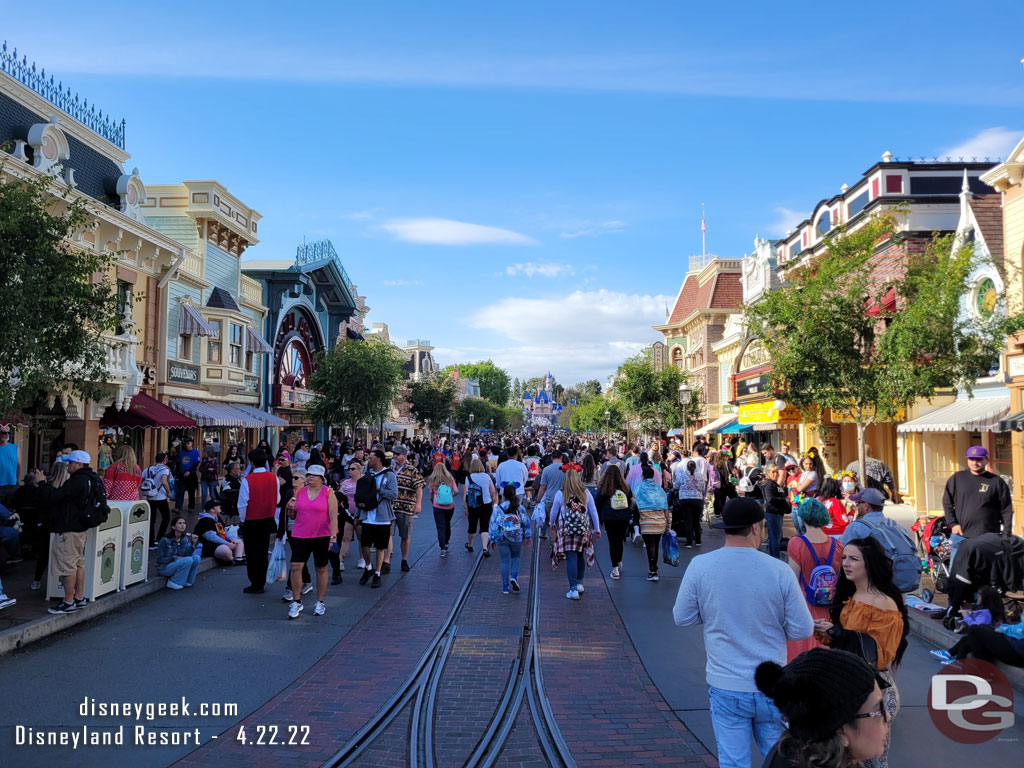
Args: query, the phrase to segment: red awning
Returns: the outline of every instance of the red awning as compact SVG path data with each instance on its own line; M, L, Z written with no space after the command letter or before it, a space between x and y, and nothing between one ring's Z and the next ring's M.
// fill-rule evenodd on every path
M100 426L106 428L189 428L198 426L194 419L184 415L144 393L140 392L133 397L128 410L120 411L111 406L107 408L100 422Z
M867 305L867 315L871 317L877 317L883 310L888 313L892 313L896 311L897 307L897 299L895 289L891 287L882 298L881 309L873 299L869 299Z

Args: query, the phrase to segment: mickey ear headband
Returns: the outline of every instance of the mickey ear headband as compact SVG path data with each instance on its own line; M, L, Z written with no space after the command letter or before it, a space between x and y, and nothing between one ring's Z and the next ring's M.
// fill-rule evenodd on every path
M574 470L578 472L582 471L582 466L578 464L570 463L564 463L560 466L561 472L567 472L570 470Z
M513 482L503 481L501 482L501 486L504 490L505 487L510 485L516 488L517 488L521 487L519 482Z

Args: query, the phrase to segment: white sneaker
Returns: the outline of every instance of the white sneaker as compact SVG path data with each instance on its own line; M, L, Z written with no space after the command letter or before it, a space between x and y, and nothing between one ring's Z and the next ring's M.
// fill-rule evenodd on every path
M576 587L576 591L580 594L583 594L585 591L584 587L582 583L578 583Z
M301 590L301 594L306 594L310 593L313 589L312 583L303 583Z
M357 564L357 569L360 570L365 570L366 568L366 564L363 558L360 558Z
M616 580L620 579L620 570L618 567L614 567L616 568L613 568L611 574L611 578Z
M289 588L284 591L284 592L281 598L282 601L286 602L290 602L294 599L292 590Z
M574 590L571 590L566 593L566 598L573 600L579 600L580 598L578 591Z
M638 532L633 534L632 543L636 546L643 546L644 544L641 534Z
M0 609L6 608L16 604L17 600L9 597L2 593L0 593Z
M339 561L339 570L344 573L345 567L344 560L340 560L342 561Z
M316 616L320 616L324 615L326 610L324 602L317 601L315 605L313 613Z
M652 572L648 574L647 580L649 581L653 581L655 582L659 580L659 577L657 573Z
M290 606L288 614L288 619L293 619L297 618L304 608L301 602L293 601Z

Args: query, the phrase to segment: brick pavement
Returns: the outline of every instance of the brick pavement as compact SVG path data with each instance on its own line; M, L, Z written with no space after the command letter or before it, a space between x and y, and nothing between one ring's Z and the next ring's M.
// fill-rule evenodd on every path
M577 602L564 598L568 587L563 566L553 572L548 562L541 563L540 643L545 690L565 741L580 768L607 766L693 765L718 766L717 759L708 752L682 722L678 720L650 678L611 599L606 585L596 567L589 570L584 582L586 591Z

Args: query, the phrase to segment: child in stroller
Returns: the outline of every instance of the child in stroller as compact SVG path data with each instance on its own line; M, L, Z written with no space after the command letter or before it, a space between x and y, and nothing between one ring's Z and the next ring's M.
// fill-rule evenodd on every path
M951 572L951 527L945 520L944 516L929 516L919 517L910 528L917 536L918 546L925 572L931 574L936 592L945 594L948 589ZM931 590L924 589L921 598L930 603L934 596Z

